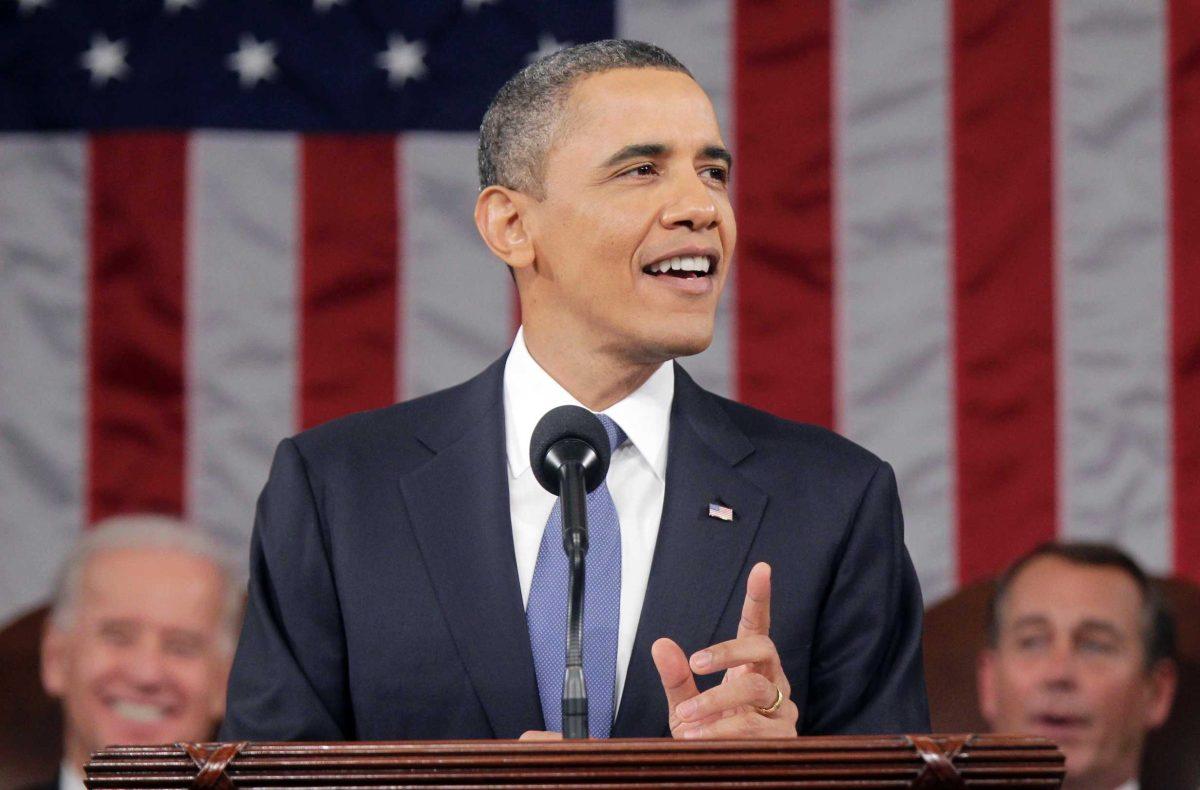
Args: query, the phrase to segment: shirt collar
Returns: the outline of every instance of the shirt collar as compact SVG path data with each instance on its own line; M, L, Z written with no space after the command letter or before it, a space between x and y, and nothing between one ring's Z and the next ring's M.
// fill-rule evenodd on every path
M547 411L561 405L582 405L541 367L530 354L524 340L522 327L518 331L505 365L503 385L508 468L512 477L519 477L529 466L529 443L536 424ZM665 480L667 440L671 405L674 393L674 373L670 362L664 362L637 390L604 411L620 426L660 480Z

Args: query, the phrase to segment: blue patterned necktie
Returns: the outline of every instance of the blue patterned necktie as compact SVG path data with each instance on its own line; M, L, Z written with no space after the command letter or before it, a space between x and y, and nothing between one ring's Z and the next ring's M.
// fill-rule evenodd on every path
M621 542L618 516L608 487L606 482L587 495L588 547L585 563L583 650L585 680L588 698L588 736L595 738L609 738L614 714L616 660L620 606L621 574ZM534 571L527 608L527 619L541 703L547 730L562 732L562 688L565 669L568 563L563 547L561 500L555 504L544 531ZM609 416L598 414L610 440L610 449L615 450L627 437Z

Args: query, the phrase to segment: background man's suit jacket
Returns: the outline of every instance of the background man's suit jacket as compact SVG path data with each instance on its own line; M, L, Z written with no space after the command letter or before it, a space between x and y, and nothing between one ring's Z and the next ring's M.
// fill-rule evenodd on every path
M396 406L340 419L281 442L259 505L252 540L248 611L230 680L223 738L280 740L510 738L544 727L514 555L507 489L501 359L475 378L451 389ZM669 735L666 700L649 653L653 640L669 635L688 653L735 636L749 568L762 559L773 567L771 632L792 687L803 733L912 732L929 730L920 647L922 604L918 583L903 541L903 523L893 474L887 463L829 431L786 421L706 392L676 365L665 502L653 563L613 737ZM735 510L732 523L707 517L708 503L717 501ZM719 681L719 675L699 679L702 690Z

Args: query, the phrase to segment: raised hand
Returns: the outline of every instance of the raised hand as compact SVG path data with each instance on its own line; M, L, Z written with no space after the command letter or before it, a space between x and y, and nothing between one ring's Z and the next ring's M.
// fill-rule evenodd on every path
M679 646L667 637L654 642L651 653L667 696L671 733L678 738L762 738L795 736L799 709L791 700L790 688L773 641L769 638L771 569L767 563L758 563L751 569L736 638L696 651L689 661ZM721 684L703 693L699 692L692 673L709 674L725 671Z

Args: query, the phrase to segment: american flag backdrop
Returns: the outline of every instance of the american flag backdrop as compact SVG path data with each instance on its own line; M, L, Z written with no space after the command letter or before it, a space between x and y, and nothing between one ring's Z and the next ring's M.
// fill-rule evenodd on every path
M1033 544L1055 536L1117 540L1156 573L1200 573L1200 0L779 0L619 0L605 3L534 0L0 0L0 624L42 600L72 538L100 518L130 509L180 512L242 546L276 441L350 410L381 406L464 380L506 350L518 320L509 276L478 240L473 225L476 128L488 98L527 59L567 43L614 36L652 40L682 58L712 97L735 155L734 188L741 243L712 349L683 363L706 387L788 417L832 426L894 463L899 476L910 548L929 602L996 570Z

